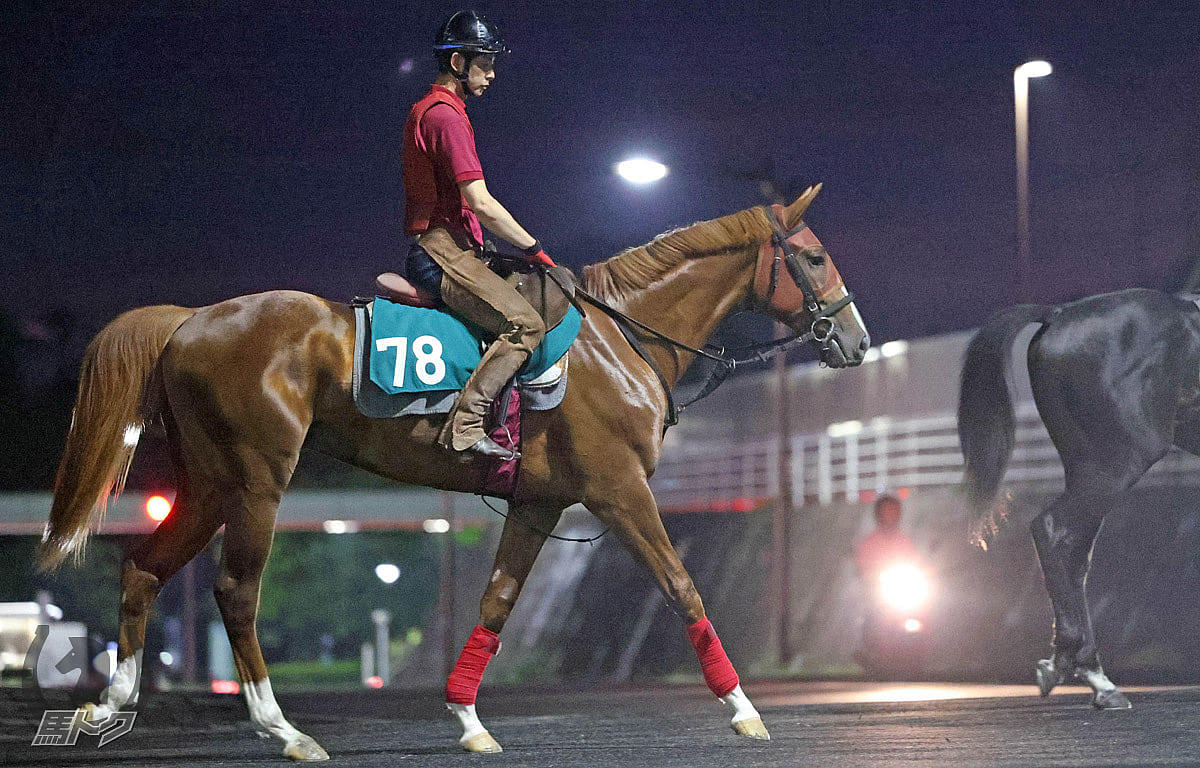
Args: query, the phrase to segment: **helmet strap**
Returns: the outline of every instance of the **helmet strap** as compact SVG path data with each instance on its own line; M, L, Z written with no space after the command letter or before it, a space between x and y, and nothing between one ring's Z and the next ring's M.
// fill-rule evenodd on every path
M461 73L456 70L453 65L453 53L450 62L450 72L460 83L464 92L464 98L472 96L468 84L468 74L470 67L470 60L465 53L458 51L454 51L464 60L464 69Z

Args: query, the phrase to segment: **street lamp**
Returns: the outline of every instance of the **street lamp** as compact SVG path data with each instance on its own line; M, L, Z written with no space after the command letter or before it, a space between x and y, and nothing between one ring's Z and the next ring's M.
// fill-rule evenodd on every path
M1017 277L1018 301L1028 300L1028 285L1032 272L1030 245L1030 213L1028 171L1028 84L1029 78L1044 77L1052 72L1052 66L1046 61L1036 60L1019 65L1014 71L1014 90L1017 180L1017 224L1018 246Z
M618 162L616 166L616 172L625 180L636 185L645 185L661 179L667 175L668 169L665 165L649 158L637 157Z

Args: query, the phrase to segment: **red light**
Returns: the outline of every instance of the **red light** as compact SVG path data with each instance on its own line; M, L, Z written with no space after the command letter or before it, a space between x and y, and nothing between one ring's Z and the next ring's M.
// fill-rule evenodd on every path
M366 684L368 687L378 689L383 687L384 682L380 676L372 676L366 679Z
M157 522L161 522L166 519L170 512L173 504L165 497L161 495L154 495L146 499L145 507L146 513L149 518Z
M898 498L902 500L907 499L910 495L910 491L908 487L902 487L898 489L896 494Z
M223 694L230 694L237 695L240 691L240 686L237 681L223 680L212 680L211 685L212 693Z

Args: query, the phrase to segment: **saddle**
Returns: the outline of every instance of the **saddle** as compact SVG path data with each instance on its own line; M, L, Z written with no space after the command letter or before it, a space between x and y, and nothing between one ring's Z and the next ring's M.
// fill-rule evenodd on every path
M546 270L533 266L521 258L490 250L485 252L484 259L488 266L518 292L540 316L547 330L552 329L562 322L572 304L584 315L584 309L575 298L575 277L566 267L556 267ZM399 274L388 272L376 277L377 294L400 303L427 308L439 308L440 304L427 292L413 285Z

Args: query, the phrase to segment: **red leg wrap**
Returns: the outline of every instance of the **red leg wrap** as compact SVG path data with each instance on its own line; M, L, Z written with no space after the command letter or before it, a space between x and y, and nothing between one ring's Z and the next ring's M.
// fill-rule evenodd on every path
M481 626L476 625L467 641L447 681L445 692L447 703L470 705L475 703L478 689L488 662L499 650L500 642L497 634Z
M723 697L739 685L739 678L726 654L720 641L709 619L706 617L687 627L687 634L697 653L705 680L711 691L718 697Z

